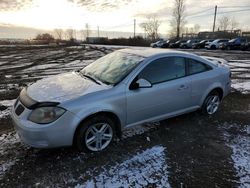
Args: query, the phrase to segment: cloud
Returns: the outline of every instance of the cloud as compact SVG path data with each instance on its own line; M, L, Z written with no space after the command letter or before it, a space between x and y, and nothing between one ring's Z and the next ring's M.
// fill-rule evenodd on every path
M70 2L75 3L79 6L84 7L86 7L88 10L93 11L99 12L104 11L116 10L125 6L132 2L137 1L135 0L121 0L123 1L117 0L67 0Z
M0 0L0 11L14 11L19 10L25 7L26 7L31 4L33 0L21 0L23 1L17 0Z

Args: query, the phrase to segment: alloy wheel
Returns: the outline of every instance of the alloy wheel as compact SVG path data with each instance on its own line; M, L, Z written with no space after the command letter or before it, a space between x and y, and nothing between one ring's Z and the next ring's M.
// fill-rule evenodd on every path
M214 114L218 109L219 108L220 100L219 96L215 95L213 95L209 97L208 100L206 107L207 113L210 115Z
M112 140L113 136L113 131L111 126L107 123L98 123L90 126L87 130L85 136L85 141L84 139L87 148L91 151L100 151L104 149L109 145Z

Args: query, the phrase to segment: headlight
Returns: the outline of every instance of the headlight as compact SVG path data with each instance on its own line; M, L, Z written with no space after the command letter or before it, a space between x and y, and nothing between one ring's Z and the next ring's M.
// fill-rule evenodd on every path
M57 107L40 107L33 110L28 119L29 120L35 123L41 124L45 124L50 123L56 120L61 116L62 116L65 111L64 109Z

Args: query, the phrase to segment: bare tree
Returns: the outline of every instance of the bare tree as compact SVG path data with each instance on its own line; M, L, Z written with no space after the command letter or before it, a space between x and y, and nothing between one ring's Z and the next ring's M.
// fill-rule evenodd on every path
M148 38L153 41L157 39L159 37L158 32L159 28L161 23L160 22L156 17L157 16L149 16L146 21L140 24L140 26L145 32Z
M88 43L88 38L90 34L90 27L88 23L86 23L85 26L85 30L83 31L84 33L85 39Z
M56 38L60 40L62 40L63 36L63 30L61 29L55 29L54 31L55 35L55 39Z
M194 33L199 33L200 29L200 25L199 24L195 24L194 27Z
M73 29L68 29L65 31L66 37L68 40L73 40L74 38L75 33Z
M175 34L176 38L178 39L183 30L186 23L185 18L185 0L174 0L175 2L173 10L173 14L172 15L173 17L170 23L171 23L172 29L172 33Z
M224 16L220 18L219 21L219 29L224 31L227 30L230 25L230 18L226 16Z
M54 41L54 37L50 34L48 33L44 33L42 34L38 34L35 38L35 40L41 40L45 41L50 42Z
M239 25L239 23L235 20L234 16L233 18L231 18L230 22L231 28L232 30L237 29L237 28Z

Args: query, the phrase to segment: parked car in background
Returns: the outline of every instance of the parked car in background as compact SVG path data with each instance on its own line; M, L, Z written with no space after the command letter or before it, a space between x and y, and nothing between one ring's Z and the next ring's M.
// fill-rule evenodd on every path
M171 40L171 39L166 41L162 44L161 48L169 48L171 43L176 42L177 41L173 39Z
M154 43L152 43L149 45L153 48L158 48L156 47L160 48L167 42L164 40L160 40Z
M129 127L148 122L158 121L200 109L202 110L204 114L211 115L216 113L223 99L230 91L230 69L220 60L214 58L202 57L189 53L158 49L139 48L141 49L125 49L116 51L101 58L92 63L81 70L57 75L40 80L21 91L20 95L14 104L11 111L11 115L17 132L23 142L33 147L40 148L51 148L75 145L78 149L93 152L101 151L108 147L113 140L115 136L121 136L122 131Z
M186 40L179 40L173 43L170 43L169 47L172 48L179 48L181 43L184 43L188 41Z
M250 42L248 42L246 43L241 46L241 50L245 51L246 50L250 50Z
M220 45L220 43L228 42L230 40L226 39L217 39L212 42L205 45L205 48L208 49L214 49L212 50L217 49L218 49Z
M242 45L243 46L247 43L247 39L243 38L236 38L234 39L233 39L227 42L221 43L219 48L223 50L231 50L242 49Z
M180 44L180 48L189 49L187 48L192 48L192 45L196 43L199 43L201 41L198 39L191 39L186 42Z
M196 43L192 44L192 48L194 49L198 49L205 48L205 45L209 43L207 42L211 42L214 40L212 39L208 40L203 40L198 43Z

